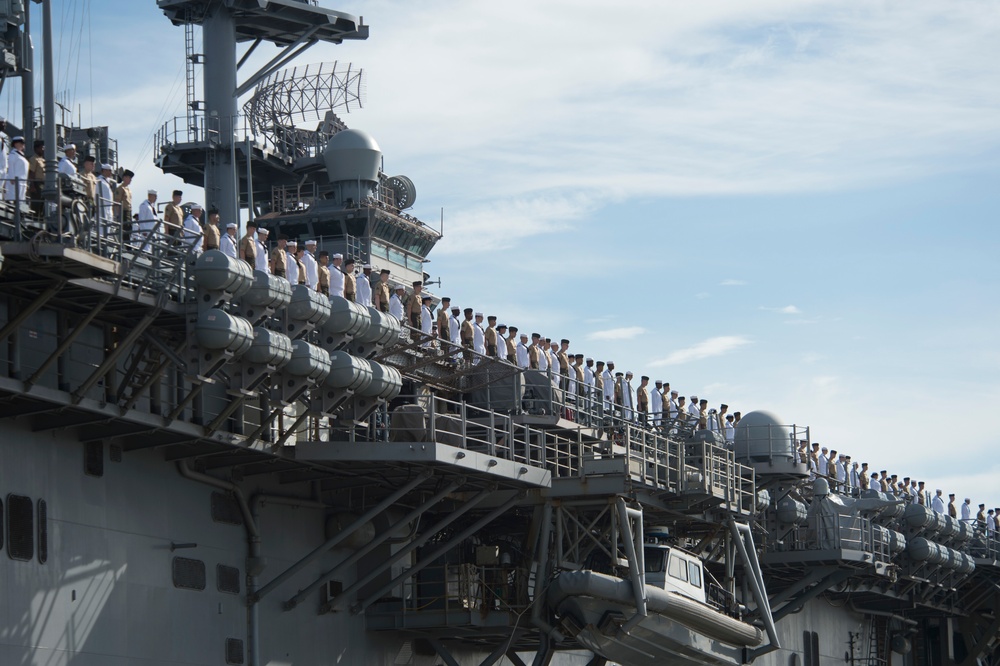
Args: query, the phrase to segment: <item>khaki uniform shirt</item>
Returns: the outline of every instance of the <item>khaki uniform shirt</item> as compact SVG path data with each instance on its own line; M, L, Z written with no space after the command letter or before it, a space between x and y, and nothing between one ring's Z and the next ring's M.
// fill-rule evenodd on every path
M297 266L298 284L306 284L306 269L304 263L300 259L296 257L295 260Z
M516 358L516 346L512 339L514 337L512 336L506 338L507 357L509 361L513 362Z
M78 175L84 183L86 189L87 197L93 204L95 201L95 197L97 178L95 174L80 171Z
M330 291L330 273L328 267L320 265L318 268L318 285L319 291L325 295L329 295Z
M256 244L254 239L251 235L247 234L240 241L239 248L241 256L250 266L252 270L256 268Z
M344 272L344 297L348 300L353 302L356 298L356 278L353 272Z
M277 247L271 251L271 259L273 263L272 273L280 277L285 277L287 273L287 252L284 250Z
M29 160L29 180L37 182L40 186L45 181L45 160L43 156L33 155Z
M648 388L640 386L637 391L637 408L640 413L648 413L649 409L649 395Z
M436 321L438 330L439 338L445 340L450 340L450 325L447 311L442 306L437 313Z
M411 295L406 304L406 312L410 321L411 326L415 328L420 328L421 304L422 294L419 296L415 294Z
M119 185L115 191L113 201L119 205L121 213L121 220L126 223L131 223L132 219L132 195L129 186L123 185ZM216 244L214 249L218 249L218 231L216 228Z
M539 350L537 346L533 344L528 347L529 365L531 369L538 369L539 365Z
M560 374L568 377L569 363L567 353L563 351L559 351L557 355L559 366Z
M497 331L493 326L489 326L484 333L484 338L487 354L490 356L497 356L498 352L497 337Z
M172 203L168 203L164 210L164 217L165 231L175 236L183 225L183 213L181 207ZM255 265L251 262L252 267Z
M384 283L380 280L376 285L375 292L375 304L378 309L383 312L389 312L389 302L390 296L388 282Z
M217 225L209 223L204 226L204 232L203 241L205 250L218 250L220 247L220 231Z
M463 346L471 348L473 345L474 332L473 331L473 322L470 320L464 320L461 325L460 330L461 341Z

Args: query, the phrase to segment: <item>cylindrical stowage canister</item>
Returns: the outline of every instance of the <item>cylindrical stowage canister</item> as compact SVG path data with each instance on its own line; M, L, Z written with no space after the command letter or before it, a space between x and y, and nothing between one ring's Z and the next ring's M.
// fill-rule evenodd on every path
M253 284L240 301L245 306L255 306L261 308L269 308L278 309L287 305L291 298L291 285L286 279L258 270L253 273Z
M333 294L330 298L330 317L323 325L322 331L327 334L348 335L356 337L364 334L370 326L371 318L368 309L364 306Z
M292 290L291 298L287 308L288 315L291 319L319 326L323 324L330 316L330 305L328 297L319 292L310 289L305 285L296 285Z
M222 310L213 308L201 313L195 327L195 334L198 345L207 349L218 350L225 350L238 355L244 353L251 345L253 337L253 329L249 322L244 318L228 314Z
M267 365L279 368L290 360L292 351L291 341L287 335L257 326L254 330L254 338L250 349L244 357L245 361L255 364Z
M294 340L292 344L291 358L285 367L285 371L290 375L306 378L315 382L322 381L330 373L330 355L323 349L302 340Z
M394 339L398 338L400 330L400 322L393 316L381 312L372 306L367 308L371 323L367 331L362 335L356 337L356 339L364 343L373 344L386 344Z
M808 512L805 504L794 499L786 496L779 501L777 507L777 517L780 523L786 525L790 525L794 524L798 525L806 523Z
M362 390L357 391L357 393L364 396L380 398L388 400L392 399L399 395L401 389L402 381L401 375L397 369L374 362L370 363L372 371L372 380L369 386Z
M352 356L343 351L335 351L330 354L331 370L324 383L326 387L352 390L356 392L365 390L370 384L372 380L372 366L367 360Z
M947 556L946 549L942 546L923 537L917 537L910 540L907 546L907 553L913 560L920 561L926 561L932 564L941 564L947 561Z
M198 257L193 272L194 280L199 287L210 290L223 290L238 296L244 294L253 284L252 270L246 262L230 257L219 250L207 250Z
M935 534L942 531L946 526L945 515L937 512L930 508L917 504L910 504L905 508L904 517L905 521L911 528L918 529L923 533L930 534Z

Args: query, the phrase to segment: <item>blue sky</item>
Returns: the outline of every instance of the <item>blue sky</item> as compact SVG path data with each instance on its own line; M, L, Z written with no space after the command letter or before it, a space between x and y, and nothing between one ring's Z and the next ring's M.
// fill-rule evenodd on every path
M368 42L316 47L298 60L300 64L340 59L367 69L365 109L343 116L349 126L369 131L381 144L388 172L410 175L418 187L417 215L434 224L445 210L445 234L427 268L444 282L436 291L527 330L572 339L572 348L745 412L762 408L812 429L814 439L872 464L993 505L1000 503L995 406L1000 400L1000 286L998 213L1000 206L1000 7L987 1L877 3L785 0L686 2L445 2L322 2L365 18L372 31ZM151 166L151 133L169 116L183 114L183 30L171 27L152 1L93 2L90 28L78 34L81 74L71 73L72 38L63 38L61 87L74 88L83 117L110 125L122 148L123 162L136 165L138 189L177 186ZM73 3L57 3L57 18L74 25ZM18 116L9 82L0 109ZM249 67L271 54L262 48Z

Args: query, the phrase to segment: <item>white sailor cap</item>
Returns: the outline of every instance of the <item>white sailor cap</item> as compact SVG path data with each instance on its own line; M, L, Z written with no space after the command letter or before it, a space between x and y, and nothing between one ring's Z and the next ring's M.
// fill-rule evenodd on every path
M231 222L226 225L227 230L228 229L236 229L238 228L236 223Z
M593 358L589 357L585 358L586 362L593 362Z
M287 246L296 246L296 248L298 244L295 239L290 239L286 242Z
M257 230L258 235L265 235L265 236L269 234L269 230L265 228L258 228L258 232Z
M103 163L102 165L101 163L101 170L109 170L109 171L113 169L112 165L111 165L107 163Z
M335 253L332 255L332 259L343 259L343 255L340 253ZM307 246L308 244L313 241L307 241Z
M402 284L396 284L394 288L394 290L404 290L405 292L405 286Z
M24 137L19 135L20 136L16 136L11 139L11 144L13 144L19 142L24 143L25 141Z
M373 268L371 264L367 263L362 266L363 271L364 270L370 270Z
M158 194L157 190L153 189L149 189L147 192L148 195L158 195Z
M679 396L679 391L675 389L671 391L671 395L677 396L678 394Z
M203 208L200 204L196 203L195 203L190 206L192 211L197 210L203 210Z
M626 371L625 375L628 376L634 376L634 375L631 370L627 371Z
M76 150L76 146L72 143L69 143L64 146L64 152L70 150Z
M316 245L317 244L316 240L314 240L310 239L309 241L308 239L305 243L306 246L312 245Z
M483 317L483 316L482 312L476 312L475 315L477 317Z

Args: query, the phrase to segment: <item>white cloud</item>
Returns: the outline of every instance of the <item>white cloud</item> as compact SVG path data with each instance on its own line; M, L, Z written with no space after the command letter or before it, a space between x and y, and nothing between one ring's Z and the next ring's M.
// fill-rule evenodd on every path
M760 309L781 314L794 315L802 314L802 311L794 305L787 305L789 306L777 307L771 307L761 306Z
M720 286L745 286L748 284L746 281L737 279L726 279L720 282Z
M701 341L689 347L677 350L663 358L651 361L650 365L657 367L682 364L727 354L752 343L749 339L743 336L718 336Z
M592 340L612 341L619 340L628 340L639 336L646 332L646 328L635 326L631 327L622 327L593 332L587 335L587 339Z

